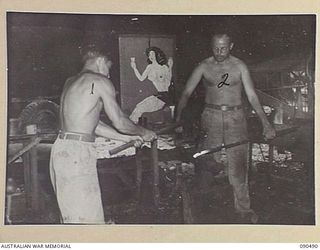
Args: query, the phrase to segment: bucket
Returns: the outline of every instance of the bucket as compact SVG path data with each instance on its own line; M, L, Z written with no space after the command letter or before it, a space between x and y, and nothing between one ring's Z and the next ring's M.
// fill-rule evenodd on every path
M19 119L13 118L11 119L9 119L9 136L11 136L18 135L19 133Z
M37 134L37 125L35 124L29 124L31 125L27 125L26 128L26 134Z

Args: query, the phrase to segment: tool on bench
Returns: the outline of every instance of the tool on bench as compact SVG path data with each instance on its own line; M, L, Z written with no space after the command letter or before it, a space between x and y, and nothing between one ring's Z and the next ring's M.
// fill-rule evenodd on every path
M130 147L134 146L135 142L136 141L131 141L127 143L113 149L109 151L109 154L112 155L116 154ZM156 131L156 134L159 135L166 133L182 125L180 124L182 123L172 123L174 124L170 124L170 125Z

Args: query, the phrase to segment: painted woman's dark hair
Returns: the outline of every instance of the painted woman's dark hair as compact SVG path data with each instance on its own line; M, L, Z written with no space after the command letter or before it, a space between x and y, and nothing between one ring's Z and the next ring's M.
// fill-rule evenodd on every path
M150 55L148 54L152 51L156 52L155 53L156 61L161 65L166 65L167 63L167 59L165 54L160 48L156 47L150 47L146 49L146 53L147 57ZM149 59L149 57L147 60L147 61L150 65L152 63Z

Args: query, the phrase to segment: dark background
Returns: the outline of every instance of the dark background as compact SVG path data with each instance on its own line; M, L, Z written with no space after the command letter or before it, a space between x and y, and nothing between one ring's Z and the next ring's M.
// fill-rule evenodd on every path
M112 80L119 93L118 97L120 100L119 36L124 34L147 35L167 35L176 37L174 69L175 75L174 81L178 96L196 64L211 55L210 42L210 34L222 26L229 28L233 35L235 46L232 53L247 63L251 71L255 68L256 74L261 75L261 81L255 81L256 88L264 89L263 78L269 77L268 73L263 76L257 68L273 72L278 71L287 73L287 65L302 61L315 51L315 15L233 16L178 16L106 15L18 13L8 12L7 16L8 80L8 118L19 116L19 111L35 98L41 96L60 96L66 78L79 72L82 66L80 61L79 46L86 43L96 42L104 44L112 54L114 64L111 74ZM255 167L259 170L250 183L252 192L252 204L262 218L261 223L290 225L295 224L314 225L314 147L313 120L309 121L305 119L301 121L296 137L288 136L279 138L279 150L292 152L294 161L278 160L270 168L262 153L263 162ZM228 212L232 206L226 191L217 191L213 192L222 198L210 200L203 199L205 204L200 223L229 223ZM110 203L109 196L114 197L113 203L121 202L118 198L127 200L127 196L118 193L127 191L115 191L118 185L124 187L123 183L113 177L103 179L102 188L104 198ZM159 219L152 212L146 215L145 210L132 210L131 214L114 206L115 213L127 224L126 218L135 219L140 223L149 216L151 220L144 223L150 224ZM15 205L18 211L21 207L22 222L16 223L44 222L55 205L52 198L48 203L48 210L43 214L36 213L33 217L26 213L23 205ZM47 169L40 166L48 166L49 151L47 147L40 155L39 168L43 187L50 189ZM189 116L186 121L193 136L201 130L192 130L193 123L200 114L197 102L192 102L193 106L186 112ZM12 166L8 167L7 177L17 174L23 183L22 166L20 162L16 167ZM281 80L272 78L268 83L279 84ZM221 205L226 200L230 207L225 211L226 207ZM175 159L171 155L166 153L165 159ZM145 185L146 195L151 188ZM29 99L29 101L17 101L17 99ZM59 103L59 97L53 100ZM259 151L256 147L256 158ZM196 204L202 206L202 201ZM191 110L198 110L194 114ZM176 223L175 219L169 223ZM311 85L315 82L310 80ZM53 123L57 121L48 120Z
M195 65L205 58L211 55L210 42L210 34L223 25L232 32L235 45L232 53L250 65L288 54L299 54L306 55L314 50L315 42L315 15L232 16L160 15L103 15L69 14L25 13L7 12L8 69L8 77L9 103L12 98L31 98L39 96L45 96L60 95L66 78L77 73L81 68L79 52L79 46L86 43L93 42L103 43L110 50L114 64L111 74L112 80L117 90L119 90L119 52L118 39L120 34L155 34L174 35L176 39L176 59L175 66L176 76L175 83L178 94Z

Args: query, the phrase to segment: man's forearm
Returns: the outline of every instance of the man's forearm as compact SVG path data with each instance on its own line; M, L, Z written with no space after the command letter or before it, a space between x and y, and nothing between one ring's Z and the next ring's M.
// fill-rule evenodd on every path
M99 136L105 137L105 138L117 140L126 141L127 137L126 135L121 134L118 132L113 128L106 124L101 121L100 120L95 130L95 134Z
M116 128L121 132L127 134L133 135L137 135L144 136L146 132L146 129L140 126L135 124L128 118L124 116L122 117L121 117L118 124L115 124Z
M264 127L266 126L270 126L270 124L267 118L259 101L257 97L256 98L252 98L252 100L249 100L252 106L256 112L262 123Z
M182 94L184 95L182 95L177 107L176 118L178 120L180 120L181 119L181 115L183 110L186 106L189 98L189 96Z

